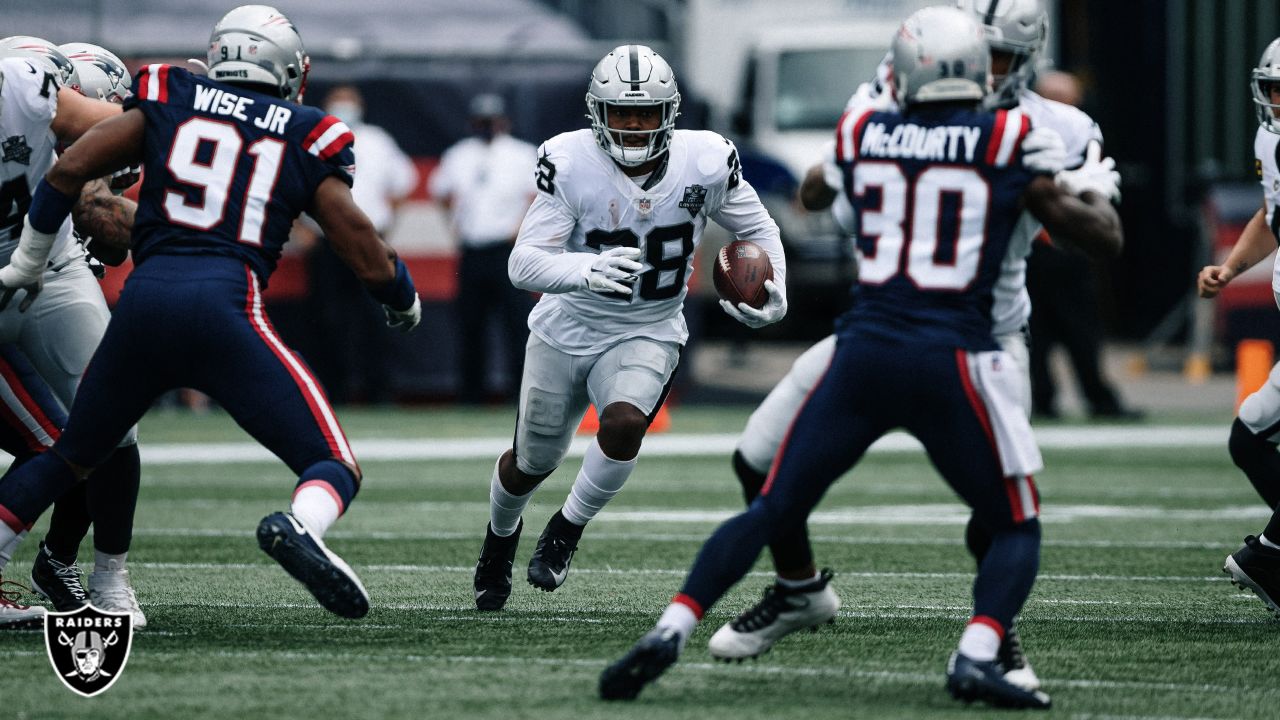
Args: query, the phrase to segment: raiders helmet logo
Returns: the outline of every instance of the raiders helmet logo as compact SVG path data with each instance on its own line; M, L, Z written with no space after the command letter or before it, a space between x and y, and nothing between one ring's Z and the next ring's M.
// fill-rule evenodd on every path
M48 612L45 621L45 638L48 655L57 676L72 691L86 697L98 695L112 686L120 676L129 657L132 635L132 616L128 613L105 612L89 604L72 611L64 613Z

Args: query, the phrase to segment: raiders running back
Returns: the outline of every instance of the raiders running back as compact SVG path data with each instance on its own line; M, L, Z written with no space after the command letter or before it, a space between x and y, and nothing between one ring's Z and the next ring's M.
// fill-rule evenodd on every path
M530 329L554 347L571 354L595 354L624 337L641 336L683 344L689 335L681 312L695 252L709 217L740 238L758 243L769 253L778 285L785 284L785 263L777 230L749 183L742 177L735 147L720 135L707 131L673 130L668 160L647 183L648 189L625 175L598 145L590 130L582 129L554 137L540 147L536 178L539 192L522 225L510 263L511 278L519 286L546 291L530 315ZM555 252L597 253L616 247L639 247L643 268L635 277L632 295L604 294L585 289L555 293L556 288L579 282L577 273L554 272L533 263L534 255L521 250L532 245Z

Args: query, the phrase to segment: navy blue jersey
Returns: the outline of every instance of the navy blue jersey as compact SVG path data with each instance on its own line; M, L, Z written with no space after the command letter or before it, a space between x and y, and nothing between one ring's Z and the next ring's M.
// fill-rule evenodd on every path
M140 70L133 84L136 94L125 102L126 110L136 107L145 114L144 175L133 232L133 256L136 264L155 254L231 256L249 265L264 283L274 269L295 218L310 205L315 190L323 179L334 174L350 185L354 171L353 135L347 126L323 111L213 80L169 65L149 65Z
M1021 144L1031 123L1019 109L993 113L953 108L918 111L905 116L868 110L846 113L837 129L837 158L844 175L844 190L855 211L859 272L853 308L841 319L841 332L867 333L901 340L977 350L996 349L992 333L993 290L1013 232L1022 211L1021 196L1034 174L1023 166Z

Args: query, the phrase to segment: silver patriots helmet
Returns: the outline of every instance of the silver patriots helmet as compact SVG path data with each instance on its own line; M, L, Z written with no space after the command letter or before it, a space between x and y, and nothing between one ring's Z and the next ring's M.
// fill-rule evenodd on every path
M131 87L132 79L122 61L113 53L100 46L89 43L66 43L57 48L66 55L75 67L80 79L80 93L88 97L120 103L132 95Z
M928 7L915 12L903 22L892 43L893 79L899 106L904 112L908 106L923 103L984 100L990 88L990 54L984 31L967 13L948 7Z
M10 36L0 40L0 58L13 57L23 57L36 59L43 63L53 74L59 85L79 91L81 82L79 75L73 63L53 43L40 38L29 36Z
M996 79L991 104L996 107L1011 108L1018 103L1018 93L1029 84L1035 73L1038 60L1046 44L1048 29L1047 13L1039 0L957 0L957 7L967 12L985 27L992 51L1009 53L1012 57L1008 73Z
M273 7L262 5L243 5L228 12L215 26L211 34L207 58L210 78L221 82L262 84L277 88L281 97L290 101L300 101L304 93L310 62L298 31L285 15Z
M1280 120L1276 116L1276 112L1280 110L1280 105L1271 101L1270 88L1280 83L1280 37L1270 43L1264 51L1258 64L1251 74L1250 86L1257 117L1260 125L1269 132L1280 134Z
M586 96L588 114L597 144L618 163L627 166L636 166L661 155L668 150L681 99L672 69L665 59L645 45L624 45L616 48L604 57L592 71ZM651 131L627 131L609 130L608 123L610 108L648 106L660 108L661 120L659 127ZM625 136L641 136L645 143L638 145L627 145Z

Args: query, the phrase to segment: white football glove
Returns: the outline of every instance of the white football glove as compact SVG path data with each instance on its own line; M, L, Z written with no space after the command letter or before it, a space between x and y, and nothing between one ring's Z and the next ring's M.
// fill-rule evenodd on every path
M406 310L396 310L388 305L382 305L387 319L387 325L402 332L408 332L412 330L421 322L421 301L419 296L415 294L414 303Z
M25 312L42 290L42 280L49 253L57 234L48 234L35 231L28 220L25 220L18 247L12 253L9 265L0 269L0 310L5 309L19 289L26 289L26 296L18 306L19 312Z
M586 288L594 292L605 293L613 292L631 296L633 291L629 284L634 283L638 273L644 266L636 260L642 255L640 249L631 247L616 247L602 252L586 267L582 271Z
M1119 202L1121 198L1120 184L1121 176L1115 169L1115 162L1112 157L1101 158L1101 145L1093 140L1088 146L1084 162L1080 167L1072 170L1064 170L1056 174L1055 179L1057 185L1065 192L1077 196L1087 192L1094 192L1114 202Z
M788 306L786 296L780 287L772 280L766 280L764 286L769 296L764 306L758 309L744 303L739 303L736 307L727 300L721 299L720 304L723 310L730 316L741 323L752 328L759 328L779 321L785 316Z
M1054 130L1042 126L1031 130L1023 141L1022 146L1024 154L1023 163L1026 168L1034 172L1052 175L1062 171L1066 165L1066 152L1065 145L1060 135Z

